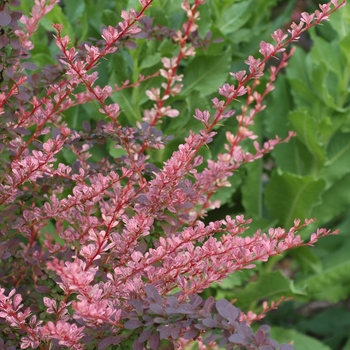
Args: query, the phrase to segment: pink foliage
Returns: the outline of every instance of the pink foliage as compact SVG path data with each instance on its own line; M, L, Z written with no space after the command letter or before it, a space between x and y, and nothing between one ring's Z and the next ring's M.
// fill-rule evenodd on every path
M121 38L134 36L141 31L138 23L153 0L143 0L141 11L123 11L118 26L102 29L103 46L85 44L83 52L72 46L69 37L62 35L62 24L54 24L56 44L61 53L60 63L64 69L64 78L48 86L42 97L33 96L19 59L14 69L19 75L0 96L0 113L4 117L11 107L6 104L17 97L20 101L5 125L12 135L4 142L10 153L10 162L0 184L0 203L3 207L8 232L1 232L8 245L17 244L17 249L8 248L8 254L23 258L23 265L16 265L12 274L3 279L0 284L13 285L11 290L0 289L0 316L10 327L21 331L20 348L52 349L51 345L82 350L91 339L102 339L109 334L105 344L117 344L123 340L122 330L140 326L133 312L141 316L145 308L138 298L143 299L152 312L161 312L161 297L175 307L190 300L194 303L193 310L199 305L193 296L234 272L255 267L256 261L264 261L287 250L304 245L313 245L319 238L335 233L322 228L313 234L310 241L303 242L297 231L312 221L300 224L297 220L291 229L272 228L266 233L258 231L251 237L240 236L249 228L250 220L240 215L211 222L206 225L203 220L209 210L221 206L211 196L222 187L230 186L228 180L241 165L258 159L295 135L291 132L285 140L276 137L260 145L251 129L256 115L265 108L264 99L274 88L273 84L280 70L285 68L293 50L286 52L286 46L299 37L302 32L325 20L346 2L333 0L312 14L303 13L300 23L293 23L287 34L278 29L272 35L275 44L262 41L260 47L261 59L249 56L246 62L249 70L230 73L237 83L219 86L218 97L212 100L214 114L196 109L193 116L203 125L199 133L191 132L158 172L151 172L151 179L146 176L149 166L147 152L164 147L166 139L155 131L164 118L179 118L180 112L167 103L170 96L176 96L182 89L182 77L177 71L181 60L191 57L197 52L188 38L197 28L201 0L196 0L192 6L185 0L182 6L188 19L172 38L179 47L178 56L161 58L163 68L148 77L140 76L136 83L125 82L123 86L98 86L96 68L100 60L117 51ZM152 108L144 111L143 124L127 127L120 124L118 118L122 112L118 104L105 102L115 91L136 85L159 74L164 80L160 87L149 88L145 93L154 104ZM197 169L204 162L198 151L210 144L216 133L216 128L222 120L233 117L235 111L229 109L232 102L240 96L247 96L240 115L235 116L239 126L236 134L226 131L225 151L215 159L208 160L203 170ZM102 118L93 131L87 122L84 127L86 133L71 130L62 117L62 111L90 101L97 102ZM34 48L29 39L37 29L39 20L57 4L59 0L36 0L30 17L21 16L22 27L15 29L23 50L28 52ZM105 160L93 168L88 161L93 143L105 143L108 138L115 139L126 154L123 164L114 165ZM262 315L243 314L230 318L217 306L218 314L230 320L228 327L236 322L249 322L260 319L278 304L265 305ZM265 62L282 52L278 66L271 68L269 80L262 95L254 89L265 72ZM24 308L25 288L28 278L41 297L42 304ZM78 169L56 160L66 147L71 148L79 163ZM26 205L20 199L23 194L42 191L43 204ZM250 154L242 146L243 140L253 140L255 152ZM181 344L188 326L173 332ZM157 338L141 332L140 338L157 344ZM41 284L38 276L51 281L50 289ZM46 233L48 223L54 226L54 235ZM50 134L50 138L40 144L39 136ZM22 215L12 214L20 206ZM176 289L177 302L170 298ZM38 322L40 313L46 315ZM143 344L140 340L133 348Z

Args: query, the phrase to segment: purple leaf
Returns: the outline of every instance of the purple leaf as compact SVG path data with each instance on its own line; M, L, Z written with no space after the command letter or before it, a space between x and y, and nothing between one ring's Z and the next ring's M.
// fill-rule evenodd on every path
M7 26L11 21L11 17L8 12L4 11L1 11L0 14L0 25L3 26Z
M83 121L82 124L82 126L86 132L90 133L91 131L91 126L87 121Z
M184 339L189 340L193 339L197 337L199 333L199 331L195 329L191 329L187 331L186 331L184 335Z
M280 350L294 350L294 347L292 345L288 344L283 344L280 348Z
M171 332L171 337L175 340L179 338L180 333L180 329L178 328L176 328L174 327Z
M228 320L230 323L234 324L235 321L236 323L236 320L240 313L238 309L232 305L226 300L222 299L224 300L219 300L216 304L216 308L221 316Z
M140 327L144 325L143 324L141 321L137 320L130 320L128 321L124 324L124 327L127 329L135 329Z
M159 335L157 332L153 334L150 339L149 344L152 350L154 350L158 349L160 342Z
M98 346L98 350L103 350L113 343L113 339L114 337L112 336L110 336L106 338L101 341Z
M160 339L165 339L169 338L170 335L172 330L174 327L174 325L165 325L163 326L162 326L158 328L160 332Z
M51 289L45 286L38 286L34 289L38 292L44 294L42 293L47 293L51 292Z
M177 310L179 313L186 314L192 314L195 310L193 306L189 304L183 304L185 305L181 305Z
M143 343L140 343L138 339L136 339L133 343L133 350L144 350L144 348Z
M34 63L30 62L25 62L20 65L26 69L31 70L37 70L38 68Z
M12 129L19 134L24 135L30 135L31 133L28 129L20 127Z
M154 313L164 315L164 311L162 306L161 305L152 303L149 307Z
M235 334L231 335L228 339L231 343L238 344L245 344L246 342L246 341L243 335L241 334Z
M163 303L163 299L162 298L159 294L158 290L153 285L147 284L145 288L146 293L148 297L152 298L156 303L161 304Z
M154 323L162 324L165 323L166 319L163 317L155 317L154 319Z
M144 331L140 334L138 341L139 339L139 343L140 341L141 343L146 341L147 340L148 340L152 333L152 331L153 330L149 329Z
M0 38L0 48L7 46L9 42L9 38L5 35L1 35Z
M212 328L218 327L217 326L217 322L210 318L205 318L207 319L203 319L202 322L205 326Z
M20 0L11 0L9 4L11 6L16 7L20 6Z
M10 78L12 78L14 74L14 71L12 65L11 67L6 67L4 71L5 75Z
M16 95L15 95L18 100L24 101L28 101L30 97L27 93L23 92L20 92Z

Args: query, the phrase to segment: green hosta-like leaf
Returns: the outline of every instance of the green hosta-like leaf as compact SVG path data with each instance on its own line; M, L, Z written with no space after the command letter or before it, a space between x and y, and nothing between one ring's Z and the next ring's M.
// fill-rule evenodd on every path
M325 164L325 167L321 170L320 174L330 185L341 179L346 174L350 173L350 133L336 133L328 145L327 150L327 156L328 160Z
M147 68L152 67L155 65L159 64L160 60L161 62L161 57L160 53L156 52L155 54L151 55L147 55L142 61L139 67L140 70Z
M276 164L283 172L287 172L302 176L307 175L311 172L315 159L310 152L303 143L300 142L297 138L293 138L292 140L287 143L279 145L272 152L273 157L275 160Z
M315 339L309 336L303 334L294 330L281 328L282 327L272 327L270 331L271 337L276 340L280 343L288 343L292 342L296 350L332 350L330 347Z
M311 212L311 217L315 217L318 218L318 225L322 225L332 220L336 217L343 213L349 207L350 203L350 174L347 174L336 182L323 193L321 197L322 200L320 204L314 207Z
M272 94L272 99L268 104L268 108L262 112L262 117L264 124L266 130L269 137L273 138L277 135L281 137L285 137L288 135L288 131L291 130L290 122L288 121L287 117L292 107L292 102L291 98L290 89L288 82L285 76L279 76L275 84L275 89ZM280 148L282 146L278 146L276 149Z
M226 53L223 53L219 56L198 56L193 59L186 68L185 76L183 81L184 85L181 95L187 95L190 91L195 90L199 91L202 96L206 96L217 91L218 87L225 83L228 76L230 56Z
M289 61L289 64L286 70L287 74L288 80L292 88L291 93L294 99L297 106L302 107L315 108L315 104L321 103L318 101L319 97L314 90L313 86L310 82L309 72L312 66L312 63L305 53L301 50L297 50L294 54Z
M244 179L242 186L242 195L243 193L242 203L246 211L247 215L254 217L262 217L263 206L262 199L263 188L262 177L262 160L258 160L252 163L246 164L247 173L248 175L246 179Z
M342 248L328 254L322 259L323 265L323 269L320 273L307 276L296 282L296 285L300 288L306 286L309 299L320 299L332 302L336 302L347 296L350 291L350 276L349 272L350 268L350 253L349 255L350 244L350 240L345 240Z
M293 124L293 128L297 133L299 138L306 146L309 150L317 159L318 167L321 167L325 159L325 153L324 148L318 137L318 133L317 132L318 128L318 124L316 120L312 115L307 109L301 109L290 113L289 118Z
M120 17L119 14L118 14L113 11L109 9L103 9L102 14L102 23L106 26L114 26L120 21Z
M311 176L299 176L289 173L284 173L275 171L272 176L265 192L265 199L266 205L272 218L278 219L281 226L287 228L293 225L294 218L304 219L310 217L311 211L313 207L321 202L321 195L325 187L325 183L323 179L316 180Z
M221 10L219 22L217 26L223 34L227 35L236 31L244 25L249 19L252 15L252 11L249 11L249 7L250 7L253 1L249 0L238 3L234 2L230 7L226 6L224 11Z
M320 260L315 254L311 247L299 247L296 249L294 249L289 253L292 258L296 260L299 264L302 270L306 272L319 273L322 271L322 264Z
M236 306L244 310L248 310L253 305L254 307L259 300L272 299L276 299L282 296L288 297L286 296L299 295L304 293L300 290L295 288L293 282L286 277L279 271L274 271L261 275L257 282L251 282L242 290L234 294L234 298L237 298Z
M67 17L70 22L73 23L84 14L85 8L86 8L84 0L79 0L81 1L66 1L65 4L65 12L67 13Z

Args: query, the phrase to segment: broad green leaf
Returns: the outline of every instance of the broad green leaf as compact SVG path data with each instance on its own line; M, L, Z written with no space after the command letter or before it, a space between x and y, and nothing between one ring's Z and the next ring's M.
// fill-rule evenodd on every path
M161 61L161 57L160 53L156 52L156 53L152 55L148 55L142 60L140 65L139 68L141 70L145 68L148 68L153 66L157 64Z
M233 33L243 26L249 19L252 15L252 11L249 11L249 7L251 6L252 2L251 0L247 0L239 3L235 2L229 7L226 7L225 10L221 12L221 16L218 25L219 30L226 35Z
M268 273L262 274L259 278L257 282L250 282L245 288L238 292L234 293L234 298L238 298L237 299L236 305L243 310L248 310L251 306L255 306L259 300L276 299L282 296L286 296L285 297L303 293L302 291L295 288L293 282L286 277L279 271L273 271Z
M183 82L184 86L181 95L185 95L194 89L200 92L202 96L206 96L217 91L220 86L225 83L228 76L229 68L229 56L224 53L220 56L206 56L204 57L198 56L193 59L186 68L185 76Z
M340 133L340 132L334 135L327 148L327 153L328 159L320 173L320 176L325 179L331 184L341 179L346 174L350 173L350 133Z
M323 343L316 339L291 329L286 329L279 327L273 326L270 331L271 338L276 340L280 343L288 343L292 342L296 350L332 350L331 348Z
M263 206L262 199L263 190L262 173L262 160L257 160L252 163L246 164L245 168L247 169L247 177L245 178L241 187L242 191L242 203L246 211L247 215L254 217L252 218L262 217Z
M263 178L262 180L263 163L261 159L255 161L251 163L246 164L245 167L247 174L246 178L245 178L241 187L242 195L242 203L248 216L250 216L255 219L256 218L261 218L263 215ZM250 128L255 134L259 136L258 140L261 142L262 124L262 120L258 118L255 122L255 124ZM252 152L254 150L249 150Z
M303 331L305 333L309 333L313 334L317 337L322 337L323 342L328 345L333 349L343 349L342 344L349 335L350 319L350 312L341 306L334 306L330 305L316 314L300 320L297 325L298 329Z
M329 23L332 27L337 33L341 39L349 35L350 25L350 10L349 6L344 6L340 11L336 11L336 12L332 14L332 19Z
M205 38L210 29L212 22L211 17L212 13L211 8L209 4L205 4L199 7L200 19L197 23L198 25L198 29L199 35L203 38Z
M277 135L280 137L286 137L291 129L290 123L287 117L290 112L292 108L292 101L290 92L290 88L286 77L282 75L283 76L279 76L275 84L275 90L272 92L268 102L268 106L262 113L262 117L266 131L267 131L268 137L273 138ZM276 147L276 149L280 147L280 145Z
M346 343L343 347L342 350L350 350L350 337L349 337Z
M292 226L295 218L303 219L310 217L311 211L314 206L320 203L320 196L322 193L326 183L322 179L316 180L311 176L299 176L289 173L283 173L274 171L269 183L266 188L265 195L265 202L271 217L278 219L281 226L285 228Z
M83 0L79 0L81 1L66 1L64 5L65 5L65 13L67 13L67 17L70 22L73 23L84 14L85 8L85 1Z
M346 240L341 248L324 256L322 260L323 264L323 271L317 274L313 274L296 281L296 286L300 288L306 286L309 299L319 299L322 295L322 299L332 302L336 302L345 297L349 293L350 289L349 285L350 283L350 276L349 272L350 266L350 257L349 253L350 245L350 241Z
M324 148L318 137L318 124L316 120L312 115L309 110L305 109L300 109L290 113L289 118L293 125L293 129L297 132L298 138L305 144L308 149L314 156L318 160L317 164L318 168L322 166L325 160L325 153Z
M315 217L318 218L318 225L322 225L332 220L344 212L349 208L350 202L350 174L347 174L337 181L322 194L322 199L321 203L314 207L311 212L311 217Z
M287 172L302 176L310 174L311 170L314 166L315 158L306 147L303 143L300 142L297 138L293 138L287 143L279 145L272 151L272 155L275 160L276 164L283 172Z
M322 264L320 260L314 253L311 247L299 247L296 249L294 249L289 253L291 257L297 261L304 272L320 273L322 270Z
M313 64L323 63L327 67L326 71L331 71L341 77L341 73L343 69L341 65L341 60L342 56L339 48L339 44L335 42L331 43L327 42L322 38L318 36L313 36L313 45L310 54ZM317 84L314 84L315 88L318 88ZM335 88L334 86L331 88Z
M315 92L313 87L310 81L310 71L312 68L312 64L309 58L306 53L301 50L296 50L296 51L289 61L289 64L286 69L287 75L288 80L291 86L291 93L294 99L297 106L302 107L314 108L314 106L319 97Z
M336 98L338 96L337 92L339 88L339 81L335 74L329 71L325 64L319 63L314 62L313 66L310 72L310 75L313 86L313 88L319 99L321 101L325 104L324 105L332 109L337 110Z
M38 53L32 56L32 58L34 63L39 67L44 67L49 64L55 65L56 63L57 65L57 61L54 60L51 55L50 55L46 53Z
M109 9L104 9L102 12L102 23L106 26L116 26L120 20L120 15Z
M327 150L327 157L328 159L324 167L320 172L320 176L326 180L328 184L328 187L334 183L342 178L346 174L350 173L350 133L336 133L328 145Z

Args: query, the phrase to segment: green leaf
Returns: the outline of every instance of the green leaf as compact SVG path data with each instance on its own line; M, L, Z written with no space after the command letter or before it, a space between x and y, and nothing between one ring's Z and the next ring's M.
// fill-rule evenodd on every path
M273 271L260 276L258 281L253 283L249 283L244 289L234 294L234 298L238 298L237 299L236 305L243 310L248 310L251 306L256 304L260 300L270 299L271 298L276 299L282 296L291 296L297 294L304 294L301 290L296 289L293 284L293 282L286 277L279 271Z
M281 328L282 327L271 327L270 334L272 339L274 339L280 343L288 343L292 342L296 350L332 350L330 347L315 339L309 336L303 334L294 330Z
M302 270L306 272L319 273L322 271L322 264L320 260L314 253L311 247L298 247L297 249L293 249L289 254L298 262L302 269Z
M40 23L47 31L52 32L54 31L52 24L56 24L58 23L62 24L63 28L62 35L68 35L71 43L75 43L75 32L72 26L65 15L62 11L62 8L58 6L54 6L52 10L44 17L40 20Z
M328 145L327 150L327 157L328 159L320 173L320 176L326 180L329 185L331 185L342 178L346 174L350 173L350 133L342 133L338 132L340 133L335 134Z
M321 199L322 199L321 203L316 206L312 209L311 216L318 218L318 225L321 225L330 221L344 212L349 207L350 203L350 174L347 174L336 182L323 193Z
M152 55L147 55L142 61L139 67L140 71L142 69L151 67L159 63L161 59L161 57L160 53L156 52L158 53L156 53Z
M39 67L44 67L49 64L55 65L57 63L52 57L52 56L46 53L37 53L32 56L33 62Z
M85 8L85 1L83 0L79 0L81 1L66 1L65 4L65 12L67 13L67 17L70 22L72 23L74 22L84 14Z
M272 151L272 155L275 160L276 164L283 172L287 172L302 176L310 173L314 163L315 159L313 156L303 143L300 142L297 138L293 138L288 143L280 144Z
M118 14L113 11L109 9L104 9L102 12L102 23L106 26L115 26L120 20L119 14Z
M313 155L317 158L318 162L318 167L321 167L325 159L325 152L322 143L319 141L317 132L318 130L318 123L310 112L310 111L304 108L305 109L300 109L293 112L289 115L289 119L290 119L293 125L293 129L297 132L298 137L306 146Z
M296 286L300 288L306 286L308 295L310 299L320 299L332 302L337 302L348 295L350 291L350 277L349 273L350 265L350 257L349 253L350 245L350 240L345 240L343 246L339 249L324 256L322 260L323 266L322 272L304 277L296 282Z
M204 56L206 57L198 56L193 59L186 68L185 76L183 81L184 87L181 94L184 96L194 89L200 92L203 97L217 91L218 87L225 83L228 76L229 68L229 61L230 57L225 52L220 56Z
M252 13L249 9L252 4L252 0L248 0L238 3L234 2L230 7L225 8L225 11L221 11L221 17L217 26L223 34L227 35L235 32L245 24L249 19L252 15Z
M325 186L325 182L321 179L317 180L311 176L299 176L289 173L280 173L275 171L272 176L269 183L266 188L265 195L265 201L271 217L278 219L281 226L285 228L291 227L295 218L303 219L310 217L311 211L313 207L321 202L321 195Z
M307 56L305 52L301 50L296 50L296 51L289 61L289 64L286 69L287 75L288 80L291 86L291 92L297 106L302 107L314 108L314 106L319 97L314 91L313 85L310 82L309 73L312 67L310 60Z
M258 160L251 163L245 165L246 170L247 168L247 178L243 182L242 186L241 186L243 198L242 199L242 203L244 207L246 212L249 217L257 218L262 216L262 210L263 212L262 204L263 206L262 199L263 188L262 177L262 160Z
M272 93L268 106L262 113L262 118L267 132L269 137L273 138L277 135L280 137L287 137L288 132L291 128L290 123L287 118L289 113L292 108L292 103L290 91L290 87L288 84L287 78L284 76L279 76L275 84L275 89ZM276 147L279 148L280 146Z

